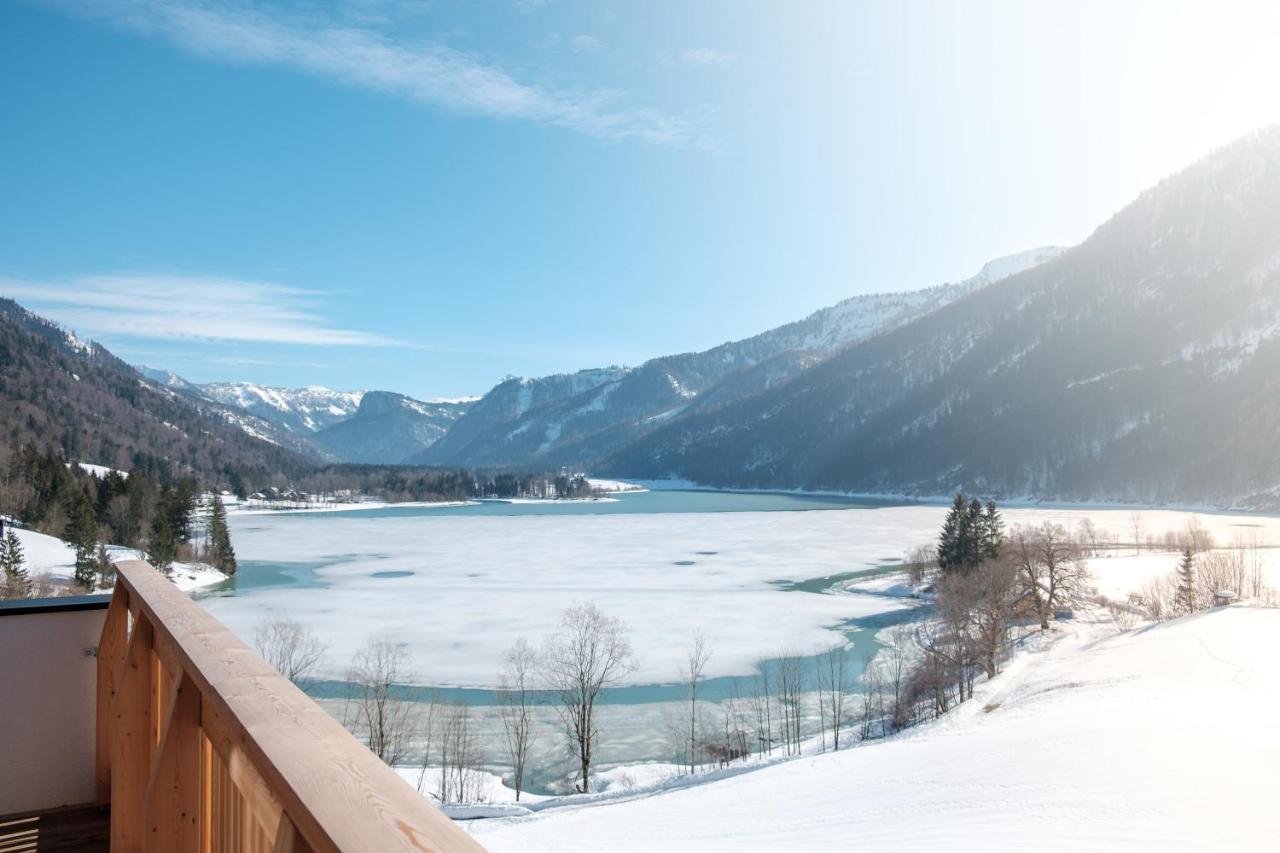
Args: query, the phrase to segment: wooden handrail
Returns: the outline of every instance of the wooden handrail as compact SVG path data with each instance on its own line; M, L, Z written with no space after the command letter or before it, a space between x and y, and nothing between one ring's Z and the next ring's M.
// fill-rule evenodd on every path
M480 851L481 846L387 767L317 705L146 562L126 560L116 564L117 581L98 650L97 772L99 799L111 804L111 850L116 851L336 851Z

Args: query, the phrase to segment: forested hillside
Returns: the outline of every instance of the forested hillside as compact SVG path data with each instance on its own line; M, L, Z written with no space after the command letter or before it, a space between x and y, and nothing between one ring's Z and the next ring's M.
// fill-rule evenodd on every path
M634 368L612 367L538 378L512 378L502 382L472 406L451 430L414 460L442 464L489 465L592 465L654 429L704 409L758 393L793 377L849 345L900 326L1002 278L1056 256L1060 249L1046 247L998 259L965 281L908 292L868 294L852 297L808 316L742 340L728 342L707 350L654 358Z
M148 380L99 345L78 340L57 325L36 316L9 299L0 299L0 456L6 460L24 444L44 450L57 449L65 458L140 472L167 482L194 476L211 486L231 487L232 475L263 481L295 475L311 466L301 456L248 434L223 411L207 411L169 389Z
M608 469L621 476L675 476L721 486L779 487L938 495L965 488L989 494L1066 499L1272 503L1280 480L1280 457L1273 444L1280 402L1280 128L1270 128L1225 148L1155 186L1062 256L966 296L883 335L868 339L761 394L673 422L615 455Z

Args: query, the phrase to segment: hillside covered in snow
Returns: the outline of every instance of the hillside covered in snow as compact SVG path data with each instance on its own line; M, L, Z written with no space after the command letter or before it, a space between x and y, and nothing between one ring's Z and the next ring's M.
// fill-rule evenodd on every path
M1272 719L1280 701L1280 663L1264 639L1280 635L1280 610L1230 606L1123 633L1104 611L1091 611L1019 657L996 679L979 685L974 698L935 723L853 749L803 758L690 787L543 809L536 816L471 822L468 827L493 851L684 850L712 851L777 850L936 851L940 850L1179 851L1272 849L1280 828L1269 781L1280 758L1280 729Z
M194 383L170 371L140 365L136 368L144 377L186 397L198 406L216 406L223 419L253 436L325 462L349 462L375 464L399 464L420 453L440 438L471 404L472 399L423 401L385 391L337 391L318 385L295 388L268 386L245 381Z

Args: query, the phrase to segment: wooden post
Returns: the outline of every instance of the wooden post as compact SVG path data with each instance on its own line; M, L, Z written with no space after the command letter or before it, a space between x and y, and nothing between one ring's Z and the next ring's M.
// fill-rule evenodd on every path
M111 850L115 853L133 853L142 849L142 810L150 772L153 742L151 717L153 665L151 651L154 635L153 627L146 618L137 618L135 622L121 674L120 683L113 702L112 718L114 727L111 737Z
M152 766L143 808L144 850L160 851L197 851L200 843L201 790L203 749L200 725L201 703L199 691L189 678L181 677L174 680L171 699L166 704L168 712Z
M98 803L107 804L111 797L111 783L110 779L111 751L110 743L112 702L116 692L118 673L123 665L127 650L128 594L121 584L115 589L105 618L103 630L97 650L96 715L96 742L95 771Z

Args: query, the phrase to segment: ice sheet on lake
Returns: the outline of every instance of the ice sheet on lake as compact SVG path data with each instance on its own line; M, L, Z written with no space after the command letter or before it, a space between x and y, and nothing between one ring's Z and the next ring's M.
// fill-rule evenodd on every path
M318 571L325 588L263 588L238 596L203 600L205 607L245 639L252 636L254 625L268 613L285 613L311 627L328 645L327 673L340 678L356 649L371 637L388 637L410 645L418 682L438 685L493 686L503 651L520 635L536 642L555 627L560 612L572 602L590 601L627 622L639 665L629 683L673 682L693 628L704 630L713 649L708 676L750 673L755 660L789 650L809 652L840 639L831 629L845 620L902 607L902 602L882 596L817 594L779 591L770 581L805 579L876 566L934 538L947 508L916 506L803 512L688 513L502 517L451 515L364 518L340 514L233 518L234 543L241 560L328 565ZM1005 512L1008 523L1054 520L1071 525L1090 515L1104 533L1123 539L1130 524L1130 511L1025 509ZM1280 542L1276 519L1201 515L1202 522L1224 540L1240 524L1264 524L1267 539ZM1151 511L1144 513L1146 534L1184 528L1188 513ZM413 572L405 578L371 577L374 572Z

